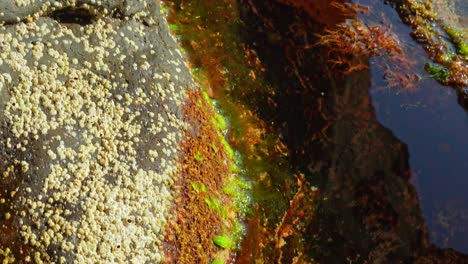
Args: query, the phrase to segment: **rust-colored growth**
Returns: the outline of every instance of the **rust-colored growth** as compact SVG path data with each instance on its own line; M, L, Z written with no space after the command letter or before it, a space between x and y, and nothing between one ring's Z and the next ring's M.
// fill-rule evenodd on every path
M318 190L310 186L305 179L303 175L297 175L297 183L298 191L290 202L290 206L283 216L283 217L276 230L275 238L276 242L275 246L279 253L278 263L290 262L291 260L284 260L285 256L295 256L291 261L294 263L313 263L313 260L308 259L304 246L304 240L300 234L305 234L307 226L314 220L316 202L314 201L318 196Z
M342 73L347 74L368 68L367 57L382 56L388 57L392 64L391 66L386 66L383 70L385 73L385 77L389 87L402 86L405 88L413 88L415 79L413 75L408 74L411 64L408 60L395 34L393 34L389 28L381 25L368 26L359 20L349 20L339 24L334 30L328 29L322 34L317 35L318 39L316 46L325 46L328 50L328 60L334 69L339 69Z
M353 55L357 57L364 56L371 56L388 55L393 58L397 58L402 55L402 50L397 41L396 38L381 26L368 26L359 20L351 20L338 25L336 29L332 30L327 29L324 34L318 35L318 40L316 45L325 46L329 48L329 54L336 54L338 59L330 60L333 64L340 65L346 65L347 70L354 66L347 57L348 56Z
M448 82L455 85L467 86L468 84L468 65L467 60L463 60L460 56L456 56L451 62L448 66L448 70L449 70L451 74L449 78Z
M260 120L255 115L252 111L242 106L238 106L237 108L233 109L239 124L235 127L230 128L233 132L228 134L229 143L234 147L242 152L244 157L248 159L255 159L259 152L263 152L264 154L268 154L268 151L264 148L266 147L263 141L263 138L266 133L266 125Z
M164 247L166 254L165 263L210 263L219 250L213 243L213 237L222 233L225 220L216 212L208 207L205 199L214 198L219 199L221 204L229 203L227 195L222 194L223 181L229 173L230 158L220 140L219 135L212 122L215 112L204 98L200 88L189 92L187 101L184 106L185 120L191 125L191 129L186 132L185 139L181 145L181 167L180 178L175 182L176 196L172 215L176 215L167 227ZM194 184L200 186L202 182L206 188L206 191L193 189Z
M347 3L342 0L335 1L325 0L316 0L312 1L308 0L277 0L280 2L288 6L291 6L306 13L310 17L316 21L324 25L328 26L332 26L337 24L347 18L355 17L356 13L368 13L370 9L366 6L355 4Z
M307 232L307 228L315 219L315 215L316 205L320 194L318 190L310 185L301 173L296 176L296 182L289 187L295 190L295 194L289 202L289 206L278 223L275 229L271 229L265 225L259 217L253 218L248 222L248 227L250 235L250 239L243 240L242 250L237 257L235 263L241 264L246 263L250 263L252 259L259 260L255 263L292 263L299 264L306 263L311 264L316 262L306 253L307 240L303 237Z
M165 1L173 11L169 14L168 21L172 24L181 25L180 29L176 33L181 36L182 46L188 48L190 60L191 68L203 68L209 80L206 87L208 93L212 98L216 98L220 89L224 89L227 81L223 61L226 57L225 37L223 33L227 24L237 19L236 4L234 0L222 0L222 5L219 0L205 0L202 4L195 1L179 0L175 1ZM184 10L194 10L195 13L200 12L203 14L203 19L194 16L193 12L187 12ZM197 9L203 7L203 12Z
M25 244L19 233L20 228L19 213L25 208L16 206L14 205L17 204L18 193L24 191L20 189L24 176L19 165L15 162L7 165L0 161L0 251L4 251L8 248L11 252L11 256L17 259L23 259L30 254L32 250L30 245ZM8 263L4 258L4 256L0 253L0 263ZM12 193L16 193L16 195L12 195Z

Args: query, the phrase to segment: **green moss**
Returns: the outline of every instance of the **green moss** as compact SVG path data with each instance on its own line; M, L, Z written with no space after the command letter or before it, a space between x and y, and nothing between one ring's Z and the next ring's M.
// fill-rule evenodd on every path
M202 162L204 159L204 158L201 152L199 151L197 151L194 155L195 160L198 162Z
M450 71L444 67L440 65L432 63L426 63L425 68L425 70L429 73L431 77L437 80L442 82L446 82L450 76Z
M218 260L214 260L210 263L213 264L224 264L224 262L220 260L216 259Z
M222 248L230 248L230 249L234 247L234 243L231 237L231 236L224 234L223 235L217 236L214 238L213 239L214 244L219 247Z

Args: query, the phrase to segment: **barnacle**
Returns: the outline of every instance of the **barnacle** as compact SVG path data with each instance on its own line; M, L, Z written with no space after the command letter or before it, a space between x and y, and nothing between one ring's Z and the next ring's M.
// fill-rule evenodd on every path
M136 262L161 262L163 255L161 246L173 194L171 188L178 171L179 142L187 125L182 118L181 107L186 98L185 90L192 88L190 79L178 80L180 74L188 74L179 67L158 65L159 58L174 66L184 65L182 59L175 50L177 46L167 33L167 54L160 54L154 45L146 41L158 41L158 28L147 28L139 18L149 15L142 13L123 19L105 17L107 1L92 1L102 9L67 2L47 1L38 15L26 23L17 23L0 27L0 73L0 88L6 92L2 111L12 137L5 141L5 148L27 151L31 146L40 146L32 156L44 161L45 171L28 159L19 161L18 168L41 184L25 184L20 191L10 191L10 197L18 197L23 209L15 215L8 213L3 216L7 220L16 216L22 222L19 234L31 248L28 258L37 262L108 262L128 260ZM76 8L100 13L90 23L66 25L62 14L53 11L67 12ZM18 7L27 6L36 1L15 1ZM49 256L50 248L61 250ZM128 53L140 55L129 58ZM52 18L46 17L52 11Z

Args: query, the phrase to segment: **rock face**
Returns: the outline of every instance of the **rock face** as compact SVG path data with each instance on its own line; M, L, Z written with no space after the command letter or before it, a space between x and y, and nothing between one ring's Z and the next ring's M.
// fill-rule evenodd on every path
M185 91L193 89L194 84L167 26L158 1L79 1L17 0L0 2L0 66L0 177L0 259L9 262L16 260L65 263L104 263L115 262L154 263L162 260L162 241L172 197L170 186L177 171L178 148L185 125L181 106L186 97Z

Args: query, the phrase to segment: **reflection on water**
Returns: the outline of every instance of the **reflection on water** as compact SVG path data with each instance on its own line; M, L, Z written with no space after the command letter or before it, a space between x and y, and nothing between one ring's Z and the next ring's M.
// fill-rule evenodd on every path
M412 181L418 190L422 209L434 242L442 247L452 247L468 254L468 213L468 197L465 192L468 188L468 136L468 117L466 112L457 102L457 94L452 90L441 86L431 78L421 82L417 90L409 93L375 92L372 97L379 122L392 131L398 139L407 144L409 150Z
M418 191L420 204L429 232L431 240L437 245L444 248L452 248L468 254L468 197L465 192L468 188L468 121L468 116L465 109L458 102L458 95L454 90L443 86L431 78L423 78L412 91L403 91L381 90L386 85L381 81L382 75L377 68L372 67L372 100L379 123L391 130L396 137L407 145L409 153L409 162L411 169L411 181ZM408 29L394 21L394 30L405 43L409 43L407 47L410 60L415 61L414 71L421 76L428 75L424 71L424 64L427 59L426 53L421 52L420 47L411 45L412 40L407 33ZM386 17L396 18L396 12L382 5L375 4L374 8L385 11ZM455 1L447 5L445 11L439 13L448 17L450 12L455 11L454 7L463 5ZM465 19L452 14L451 20L454 24ZM373 59L374 65L379 63L379 59ZM467 11L459 10L457 12L462 13ZM439 4L444 1L435 1Z
M334 24L348 21L338 15L331 22L319 13L338 12L339 6L320 1L311 6L305 1L278 1L274 4L261 1L245 1L244 18L249 26L250 43L257 49L260 58L267 67L267 80L277 87L275 100L278 107L262 109L271 114L291 153L291 164L306 174L308 180L319 187L321 195L313 221L309 221L307 230L302 233L307 254L320 263L362 262L379 263L413 262L436 263L466 263L467 257L454 251L438 249L451 247L467 254L467 196L462 194L468 185L467 172L467 114L459 103L455 90L441 85L426 75L424 66L427 56L422 48L409 37L410 29L402 24L395 10L381 1L359 1L371 7L372 14L363 19L366 24L377 23L389 26L398 36L413 64L413 74L421 78L410 92L401 85L390 89L383 77L382 67L393 62L384 58L348 57L350 61L363 64L367 69L344 73L330 66L330 52L312 44L325 28L333 29ZM281 256L289 254L291 263L298 253L293 249L282 248Z

